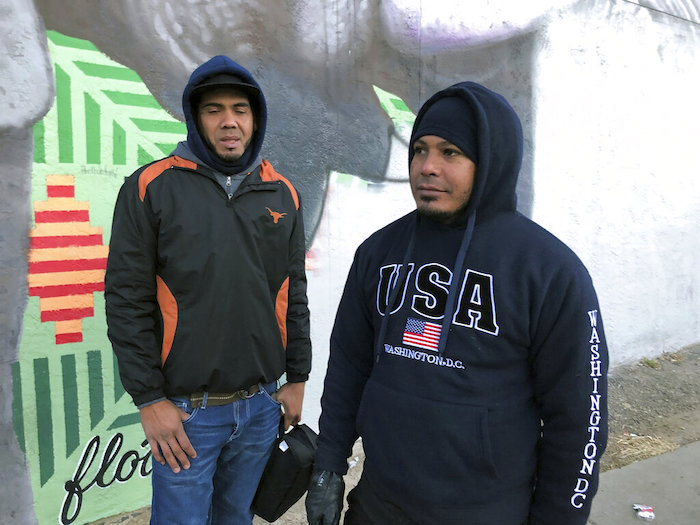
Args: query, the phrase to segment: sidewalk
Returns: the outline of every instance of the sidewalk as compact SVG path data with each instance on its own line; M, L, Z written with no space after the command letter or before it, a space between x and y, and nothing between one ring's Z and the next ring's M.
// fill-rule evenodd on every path
M656 525L700 525L700 441L682 447L672 452L653 457L616 470L608 471L601 475L598 493L594 500L588 525L639 525L643 523L652 523ZM634 504L648 505L654 507L655 519L649 522L638 517L633 508Z
M700 440L668 453L646 459L619 469L607 471L601 475L599 489L594 501L588 525L640 525L647 523L654 525L700 525ZM273 525L300 525L307 524L303 498ZM122 516L114 520L100 520L94 525L145 525L150 514L147 508L134 513L130 520ZM651 522L638 518L633 508L634 503L653 506L656 518ZM351 469L347 483L348 489L355 484L361 468ZM254 525L264 525L269 523L255 516Z

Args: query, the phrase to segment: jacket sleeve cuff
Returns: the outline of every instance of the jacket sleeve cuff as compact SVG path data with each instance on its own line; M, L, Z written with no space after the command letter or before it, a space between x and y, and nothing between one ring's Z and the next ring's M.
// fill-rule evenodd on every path
M137 408L141 408L165 399L167 399L167 397L163 391L157 390L159 391L152 391L137 395L132 395L133 401Z
M339 459L341 460L335 460L322 454L321 456L317 456L314 461L314 469L321 471L327 471L336 473L342 476L346 474L348 470L348 465L347 460Z
M309 375L308 373L304 374L296 373L288 371L286 375L286 382L291 383L302 383L308 381Z
M167 399L164 395L163 397L137 405L137 408L140 409L156 403Z

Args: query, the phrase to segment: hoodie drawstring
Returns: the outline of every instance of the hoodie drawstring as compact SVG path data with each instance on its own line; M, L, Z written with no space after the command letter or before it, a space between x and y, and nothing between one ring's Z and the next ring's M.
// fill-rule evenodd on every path
M375 355L375 364L379 361L387 330L389 317L394 306L397 297L400 290L404 288L403 281L407 279L409 274L408 266L408 262L412 255L415 242L416 224L419 219L417 215L410 238L402 263L398 270L398 274L395 286L388 291L388 300L386 310L381 323L379 332L376 340Z
M438 345L438 354L442 357L448 339L456 303L456 299L459 294L460 278L474 229L476 213L472 211L468 218L464 234L456 258L444 313ZM409 276L408 262L412 256L415 239L415 222L414 229L411 235L394 287L390 289L387 307L380 326L375 349L375 363L379 361L388 327L389 318L399 292L404 288L404 281ZM416 222L420 219L417 215Z
M455 306L456 298L459 294L459 287L462 281L460 277L463 269L466 256L474 229L476 212L472 211L468 218L466 227L455 262L452 278L450 285L444 314L438 346L438 353L441 357L444 352L451 327Z

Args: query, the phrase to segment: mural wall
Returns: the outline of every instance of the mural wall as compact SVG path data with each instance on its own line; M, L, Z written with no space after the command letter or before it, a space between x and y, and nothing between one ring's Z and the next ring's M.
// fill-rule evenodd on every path
M136 73L107 57L90 42L48 30L46 39L55 74L56 101L45 117L34 125L34 157L31 194L33 220L29 235L27 283L29 299L25 311L18 361L12 364L13 420L19 445L28 458L38 523L82 523L118 512L125 501L131 509L150 503L150 452L141 427L137 410L121 385L116 364L106 333L103 295L105 271L114 202L124 177L144 164L169 154L186 135L186 126L165 112ZM337 191L343 195L332 207L339 210L345 202L356 208L356 201L367 202L369 184L353 174L328 173L329 202ZM402 100L376 87L377 100L405 136L414 116ZM328 221L326 217L314 237L308 259L309 278L314 287L319 268L318 255L327 257ZM341 221L360 221L350 209ZM381 184L375 196L384 199ZM382 222L393 219L388 213Z
M7 51L0 59L0 323L0 523L83 523L147 505L150 498L150 456L133 403L121 387L106 333L102 287L114 200L124 178L140 165L168 154L184 136L179 95L192 68L216 53L228 54L253 71L265 90L270 106L270 123L263 155L300 187L306 207L307 259L314 359L304 410L304 421L316 427L331 324L354 249L368 234L413 208L407 183L406 144L415 110L433 91L464 79L477 80L503 93L514 105L524 123L527 153L518 190L520 209L567 242L587 264L598 288L614 365L676 349L700 341L699 195L696 123L700 117L699 3L679 0L671 2L576 1L490 2L456 11L453 3L413 0L287 1L283 10L274 0L187 2L156 0L7 0L0 22L0 40Z
M164 111L135 72L109 59L89 42L48 31L47 42L55 76L56 95L53 107L34 127L34 157L31 194L33 222L29 235L27 283L29 300L26 307L18 361L12 365L14 423L19 445L28 457L35 504L38 523L81 523L113 513L125 501L146 505L149 491L150 456L133 403L122 387L106 333L103 295L105 270L114 201L125 176L140 165L168 154L186 134L185 126Z

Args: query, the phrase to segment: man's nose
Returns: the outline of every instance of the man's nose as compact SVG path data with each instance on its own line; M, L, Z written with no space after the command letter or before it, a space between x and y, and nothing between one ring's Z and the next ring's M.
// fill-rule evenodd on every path
M421 174L426 176L437 175L439 171L439 153L435 152L428 151L422 166Z
M222 122L222 127L229 128L233 128L237 127L237 121L235 117L235 113L232 111L226 110L223 115Z

